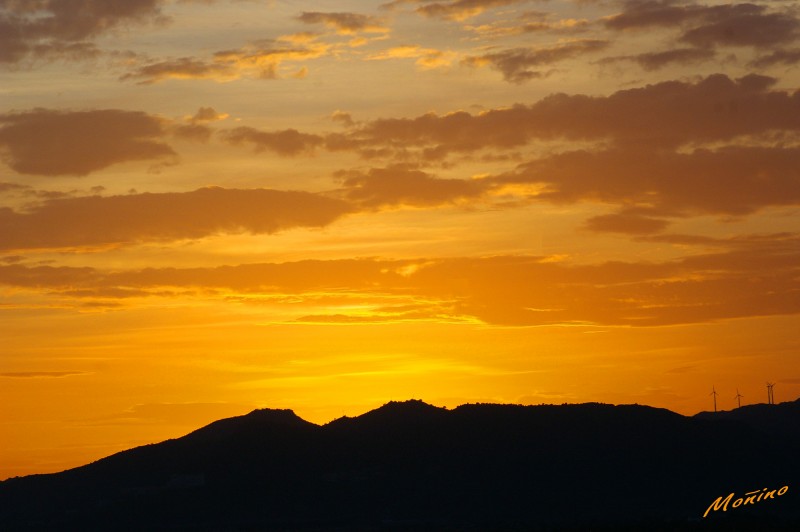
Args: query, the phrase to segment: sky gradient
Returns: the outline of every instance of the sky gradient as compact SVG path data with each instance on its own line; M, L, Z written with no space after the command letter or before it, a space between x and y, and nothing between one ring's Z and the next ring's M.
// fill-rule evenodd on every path
M0 0L0 363L0 477L64 470L127 448L181 435L211 421L263 407L288 408L317 424L410 397L449 407L468 402L551 403L579 402L640 403L690 414L712 408L712 385L721 410L734 408L738 389L745 403L766 402L766 381L774 382L777 402L798 398L800 389L800 11L792 2L716 3L671 1L517 0L274 1L258 0Z

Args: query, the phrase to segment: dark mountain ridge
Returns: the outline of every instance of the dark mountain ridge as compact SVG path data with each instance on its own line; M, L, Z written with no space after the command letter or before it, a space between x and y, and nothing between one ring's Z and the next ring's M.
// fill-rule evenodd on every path
M731 412L705 413L690 417L646 406L598 404L526 406L472 403L449 410L417 401L391 402L355 418L344 417L321 426L304 421L289 410L257 410L242 416L217 421L180 438L132 449L62 473L15 478L0 483L0 529L181 529L200 530L497 529L532 530L571 527L645 527L649 529L725 529L729 526L800 530L800 507L798 503L800 402L744 407ZM717 497L787 486L787 492L763 502L704 513Z

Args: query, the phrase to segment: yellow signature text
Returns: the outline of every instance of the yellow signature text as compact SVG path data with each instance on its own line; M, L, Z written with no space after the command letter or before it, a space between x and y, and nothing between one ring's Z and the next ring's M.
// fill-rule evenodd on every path
M769 490L769 488L765 488L758 490L745 493L743 496L736 498L736 494L732 492L726 498L721 496L714 500L703 515L704 518L708 516L711 511L715 512L721 510L727 512L729 504L733 508L737 508L744 505L753 505L760 502L782 496L789 490L788 486L784 486L778 489Z

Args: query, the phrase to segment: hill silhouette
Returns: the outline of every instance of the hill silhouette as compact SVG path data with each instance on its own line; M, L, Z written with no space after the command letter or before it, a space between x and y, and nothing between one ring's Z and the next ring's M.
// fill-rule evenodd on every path
M63 473L15 478L0 483L0 530L59 529L90 530L203 530L536 530L567 529L730 530L800 530L800 459L798 455L800 402L744 407L731 412L705 413L690 417L647 406L597 404L529 406L469 403L450 410L415 401L390 403L355 418L344 417L321 426L304 421L289 410L260 409L243 416L220 420L178 439L132 449ZM736 498L754 490L774 490L789 486L783 495L702 516L716 498L734 493Z

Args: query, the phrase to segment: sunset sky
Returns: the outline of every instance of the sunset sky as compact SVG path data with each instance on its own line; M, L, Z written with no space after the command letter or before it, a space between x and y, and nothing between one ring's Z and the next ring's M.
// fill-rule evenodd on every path
M586 0L297 0L0 0L0 478L71 468L127 448L182 435L211 421L261 408L288 408L316 424L362 413L390 401L414 398L449 408L466 402L539 403L640 403L688 414L712 409L712 385L721 410L734 408L737 388L745 403L766 402L768 380L779 403L800 396L800 8L790 0L752 3Z

